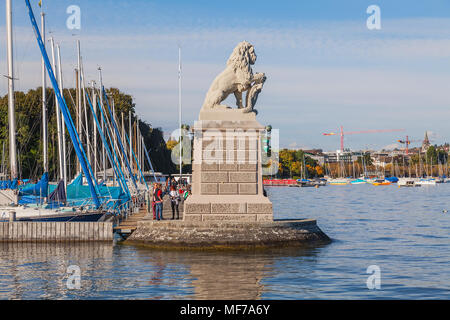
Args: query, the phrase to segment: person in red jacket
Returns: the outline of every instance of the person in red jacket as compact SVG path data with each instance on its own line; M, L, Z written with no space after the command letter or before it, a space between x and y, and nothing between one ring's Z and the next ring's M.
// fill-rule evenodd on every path
M162 186L161 184L157 184L157 187L154 193L154 199L156 215L156 220L163 220L163 199Z

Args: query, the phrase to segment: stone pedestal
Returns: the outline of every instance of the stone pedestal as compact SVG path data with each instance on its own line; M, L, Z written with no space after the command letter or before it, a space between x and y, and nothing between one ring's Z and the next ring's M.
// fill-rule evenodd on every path
M194 126L194 142L192 174L192 194L185 202L183 220L195 222L206 221L212 222L217 221L265 222L273 221L273 214L272 203L263 194L261 154L261 136L265 127L257 122L254 113L243 114L241 110L232 109L220 111L201 112L199 119Z

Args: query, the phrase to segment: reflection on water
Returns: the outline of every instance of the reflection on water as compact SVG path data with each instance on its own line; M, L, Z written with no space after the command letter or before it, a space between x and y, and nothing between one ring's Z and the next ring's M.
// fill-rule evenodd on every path
M185 277L191 290L185 297L179 296L175 298L204 299L261 299L266 291L264 280L274 276L277 271L275 266L283 259L290 257L315 256L315 249L272 249L268 251L245 251L227 252L195 251L191 252L181 251L150 251L139 247L136 253L146 259L150 259L160 267L157 279L165 278L164 269L168 267L181 268L186 272Z
M45 244L29 243L25 244L17 243L0 243L0 299L50 299L54 298L65 299L77 296L81 297L91 290L95 290L100 287L106 288L111 284L94 276L96 269L106 273L112 273L112 266L113 246L105 244L94 245L90 244ZM68 274L66 272L69 265L78 265L84 274L82 290L74 296L66 286Z
M274 205L275 217L280 218L316 218L321 229L334 240L331 244L307 248L258 250L254 251L160 251L126 245L98 244L0 244L0 299L381 299L450 299L450 243L449 239L450 225L449 203L450 183L432 188L416 188L376 187L368 185L318 188L269 188L268 194ZM78 265L81 270L81 290L69 290L66 285L68 277L66 270L69 265ZM366 285L368 275L366 271L371 264L381 268L381 290L369 290Z
M0 299L261 299L266 291L264 279L276 276L278 264L288 257L315 257L315 249L272 249L268 251L223 252L197 251L192 252L182 251L157 251L129 246L101 244L0 244ZM81 270L81 290L68 290L66 283L69 276L66 272L69 265L78 265Z

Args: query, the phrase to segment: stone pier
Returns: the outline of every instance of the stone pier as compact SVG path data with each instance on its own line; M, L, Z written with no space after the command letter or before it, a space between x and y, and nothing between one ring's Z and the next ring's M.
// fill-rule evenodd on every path
M272 203L263 193L261 153L261 136L264 131L264 127L256 121L254 113L244 114L239 110L227 110L223 112L200 112L200 120L196 122L193 128L194 134L193 173L192 196L188 198L185 204L184 215L184 221L211 221L264 222L273 221L273 214Z

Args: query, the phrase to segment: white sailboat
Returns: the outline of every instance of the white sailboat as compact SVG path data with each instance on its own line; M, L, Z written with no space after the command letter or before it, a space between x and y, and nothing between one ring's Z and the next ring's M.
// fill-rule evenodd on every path
M422 185L417 183L418 179L413 178L409 177L402 177L401 179L400 177L397 183L398 187L419 187Z

